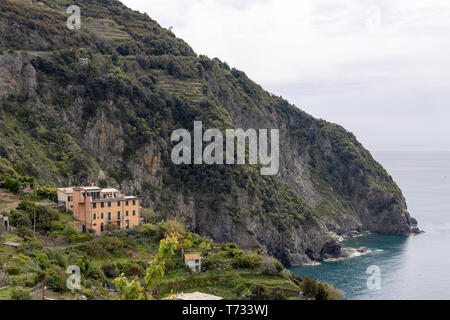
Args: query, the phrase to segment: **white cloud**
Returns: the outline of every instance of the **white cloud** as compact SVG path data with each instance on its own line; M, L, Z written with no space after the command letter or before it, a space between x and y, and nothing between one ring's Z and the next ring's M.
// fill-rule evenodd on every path
M262 0L122 0L126 5L147 13L165 27L173 26L174 33L188 42L196 52L226 61L231 65L246 72L251 78L273 93L282 95L313 114L343 124L358 135L366 144L414 144L417 139L422 139L450 144L450 127L445 122L450 119L448 108L450 76L449 68L450 64L450 2L446 0ZM375 132L381 123L389 134ZM428 131L418 134L414 128L423 128ZM431 125L424 127L424 121Z

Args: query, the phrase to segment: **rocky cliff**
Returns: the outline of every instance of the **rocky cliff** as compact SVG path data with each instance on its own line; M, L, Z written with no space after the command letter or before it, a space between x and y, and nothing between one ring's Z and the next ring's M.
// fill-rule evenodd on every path
M95 183L120 187L124 192L138 194L159 216L181 219L193 231L223 242L233 241L242 246L261 247L287 264L296 265L318 260L339 250L335 235L343 235L352 231L407 235L415 230L417 223L408 213L404 197L394 181L352 134L341 127L312 117L284 100L265 91L240 71L219 60L196 55L189 46L147 16L130 10L115 0L78 0L82 15L82 30L69 30L66 26L68 1L50 0L38 2L3 0L0 5L0 157L20 174L34 176L41 184L60 185ZM204 128L255 128L276 128L280 130L280 170L277 176L261 176L257 165L174 165L170 158L171 148L170 133L177 128L192 129L194 119L203 121Z

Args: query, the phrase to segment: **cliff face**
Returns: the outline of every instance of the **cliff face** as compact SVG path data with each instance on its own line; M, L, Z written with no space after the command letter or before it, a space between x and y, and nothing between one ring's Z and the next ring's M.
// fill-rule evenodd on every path
M95 183L120 187L124 192L138 194L159 216L181 219L193 231L223 242L232 241L247 247L261 246L287 264L295 265L319 260L338 246L334 236L357 230L390 234L407 235L415 230L417 222L409 216L402 193L387 172L376 162L351 133L339 126L315 119L282 99L266 92L243 73L218 60L196 55L189 46L146 16L132 11L113 0L88 0L78 1L83 17L82 31L69 31L65 26L65 8L60 1L44 0L39 5L6 0L0 4L0 103L0 156L21 174L34 176L42 183L57 185ZM177 128L192 129L194 120L202 120L204 128L280 129L280 167L278 176L260 176L258 166L243 165L174 165L170 158L171 148L170 133ZM89 58L89 64L82 64L80 58Z

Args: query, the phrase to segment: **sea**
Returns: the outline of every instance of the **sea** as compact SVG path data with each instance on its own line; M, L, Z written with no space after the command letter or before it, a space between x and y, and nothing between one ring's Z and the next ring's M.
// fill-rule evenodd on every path
M365 246L373 250L369 254L337 262L325 263L315 266L294 267L290 268L295 274L330 283L345 293L345 299L354 300L419 300L450 299L450 151L381 151L372 153L375 159L385 167L402 190L407 201L409 213L418 220L420 229L426 233L409 237L376 235L371 234L349 239L344 242L345 247L358 247Z

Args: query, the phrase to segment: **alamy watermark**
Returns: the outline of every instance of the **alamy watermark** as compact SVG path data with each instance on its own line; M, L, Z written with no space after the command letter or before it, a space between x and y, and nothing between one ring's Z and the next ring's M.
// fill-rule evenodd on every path
M72 30L80 30L81 28L81 12L80 8L76 5L72 5L67 8L66 12L67 14L71 14L68 18L66 23L67 27L68 28Z
M246 147L248 144L248 164L255 165L261 163L262 167L260 170L261 175L274 175L278 173L279 167L279 129L259 129L258 131L254 129L249 129L245 131L242 129L229 129L225 130L225 134L217 129L209 129L203 132L203 126L201 121L194 121L193 138L193 155L192 152L192 140L191 133L185 129L177 129L171 133L171 142L178 142L172 150L171 157L173 163L177 165L186 164L205 164L209 165L216 164L221 164L231 165L235 164L242 165L247 164ZM203 142L208 143L203 150ZM270 133L270 144L268 140L268 133ZM224 160L224 146L226 151Z
M66 273L71 274L68 278L66 282L67 287L69 290L78 289L78 291L81 287L81 271L79 266L75 265L71 265L67 267Z
M375 265L372 265L367 268L366 273L371 275L368 277L367 282L367 288L370 290L381 290L381 270L379 266Z

